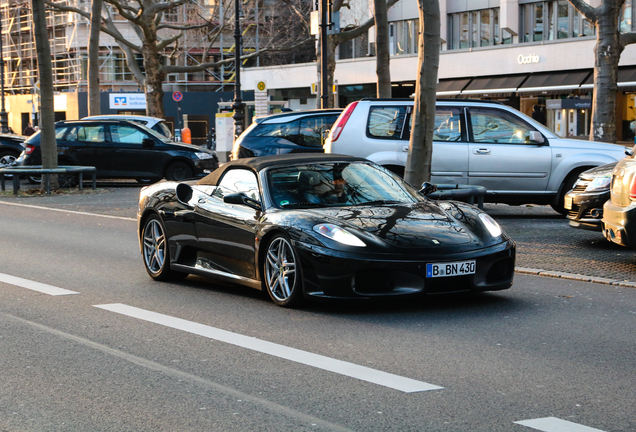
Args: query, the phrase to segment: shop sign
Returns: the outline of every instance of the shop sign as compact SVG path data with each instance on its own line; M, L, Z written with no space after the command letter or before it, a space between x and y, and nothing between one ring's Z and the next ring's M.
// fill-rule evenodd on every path
M145 110L147 106L146 105L146 98L144 93L109 93L109 109L122 109Z
M525 64L529 64L540 63L540 58L537 54L532 54L524 56L525 55L520 54L517 59L518 63L521 65Z

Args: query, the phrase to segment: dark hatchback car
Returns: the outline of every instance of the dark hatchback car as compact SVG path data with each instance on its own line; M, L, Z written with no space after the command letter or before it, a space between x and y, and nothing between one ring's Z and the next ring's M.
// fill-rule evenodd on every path
M564 207L568 212L569 225L573 227L578 228L602 232L603 205L610 197L610 184L613 170L617 163L615 162L584 171L580 174L571 191L566 194L564 198Z
M86 121L80 120L55 123L55 129L58 151L58 165L94 166L97 170L97 178L129 178L141 181L156 181L162 178L178 181L193 177L200 177L216 169L219 165L216 153L207 149L172 141L158 133L137 123L126 121ZM40 137L42 133L36 133L25 142L25 149L17 161L19 165L41 165Z
M324 153L323 146L326 135L342 111L342 109L326 109L322 110L295 111L255 118L254 122L238 137L234 144L231 156L232 160L249 157L275 155L289 153Z
M0 134L0 168L10 166L14 164L24 149L23 143L26 137L12 134Z

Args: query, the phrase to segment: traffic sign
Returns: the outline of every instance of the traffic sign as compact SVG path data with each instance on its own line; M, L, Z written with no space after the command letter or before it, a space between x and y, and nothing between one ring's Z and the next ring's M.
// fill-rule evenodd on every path
M177 91L175 91L174 93L173 91L172 97L174 101L179 102L183 99L183 96L181 92Z

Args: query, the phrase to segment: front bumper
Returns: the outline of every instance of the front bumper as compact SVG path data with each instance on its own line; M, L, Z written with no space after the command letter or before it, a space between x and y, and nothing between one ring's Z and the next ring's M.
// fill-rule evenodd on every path
M573 227L595 231L602 231L603 205L610 197L610 193L608 189L607 191L588 193L571 192L565 195L566 210L569 203L569 207L567 217L569 220L569 225Z
M607 240L625 247L636 248L636 203L633 203L626 207L619 206L608 200L604 206L604 214L602 224L602 231Z
M342 253L297 242L295 245L301 262L305 295L309 297L336 298L349 298L353 299L465 292L495 291L509 288L513 284L515 260L515 243L511 240L497 245L465 253L440 256L420 260L408 255L401 256L373 257ZM434 278L428 278L426 274L426 264L472 260L476 261L476 274Z

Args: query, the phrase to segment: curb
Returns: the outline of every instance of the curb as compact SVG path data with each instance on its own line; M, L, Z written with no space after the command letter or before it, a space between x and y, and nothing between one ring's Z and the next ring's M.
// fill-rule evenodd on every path
M589 276L553 271L549 271L538 269L520 267L516 267L515 272L517 273L542 276L558 278L586 282L590 282L623 287L636 288L636 282L622 281L606 278Z

